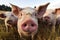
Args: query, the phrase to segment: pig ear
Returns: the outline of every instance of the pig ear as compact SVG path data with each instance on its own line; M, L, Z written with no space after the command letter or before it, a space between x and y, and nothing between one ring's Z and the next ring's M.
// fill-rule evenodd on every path
M19 7L14 5L10 3L10 4L12 7L12 12L16 15L20 14L19 13L20 10L21 12L21 8L19 8Z
M41 18L46 11L47 7L50 3L48 3L44 5L38 7L37 12L37 18Z
M0 18L6 18L5 14L3 13L1 13L0 16Z
M55 9L55 12L54 10L55 14L60 14L60 8L56 8L58 9Z

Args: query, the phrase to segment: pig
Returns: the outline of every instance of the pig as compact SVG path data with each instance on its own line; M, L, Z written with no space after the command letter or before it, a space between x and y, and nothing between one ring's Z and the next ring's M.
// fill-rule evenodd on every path
M56 15L57 13L56 22L56 30L55 28L56 32L58 32L59 34L60 30L59 32L60 28L59 25L60 27L60 8L56 8L55 11Z
M57 15L56 20L57 24L60 24L60 8L56 8L55 11L55 12Z
M56 21L57 14L56 14L54 9L47 9L44 15L43 16L43 20L45 23L47 25L52 27L52 30L50 30L54 33L55 33L55 29Z
M14 14L18 17L17 26L18 32L20 36L21 39L24 40L37 40L33 37L37 37L35 36L38 32L38 27L39 29L38 23L38 19L40 19L44 14L47 8L50 3L47 3L47 4L39 6L36 10L36 8L27 7L23 8L21 8L15 5L11 4L11 6L13 14Z
M6 28L6 32L9 32L9 28L14 27L18 28L17 27L16 24L17 26L17 19L18 21L17 17L18 16L16 16L11 12L5 12L0 14L0 19L3 19L5 23Z

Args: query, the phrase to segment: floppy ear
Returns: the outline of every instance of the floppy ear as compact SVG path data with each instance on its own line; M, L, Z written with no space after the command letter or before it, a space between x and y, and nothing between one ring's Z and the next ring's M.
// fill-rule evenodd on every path
M1 13L0 16L0 18L6 18L5 14L3 13Z
M19 11L23 10L17 6L16 6L12 4L9 4L13 7L10 8L12 8L12 12L16 15L20 14L19 13Z
M39 6L37 10L37 18L41 18L46 11L47 7L50 3L47 3L47 4Z

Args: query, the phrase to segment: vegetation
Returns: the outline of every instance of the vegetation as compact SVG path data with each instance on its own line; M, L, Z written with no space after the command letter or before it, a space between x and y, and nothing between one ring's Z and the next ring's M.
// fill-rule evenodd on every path
M43 40L60 40L60 25L56 25L56 32L54 33L51 31L52 27L51 26L47 26L45 25L41 22L40 24L42 24L38 26L40 26L39 29L40 29L39 32L41 33L38 33L42 35L40 35L42 39ZM10 28L9 32L6 32L6 28L3 20L0 20L0 40L20 40L17 30L14 30L12 26L12 28ZM59 26L59 27L58 28L58 26ZM16 29L16 28L15 27L15 29Z
M5 11L11 11L11 7L6 6L3 4L4 5L0 5L0 10Z
M6 28L3 20L0 20L0 40L18 40L19 38L18 32L14 30L13 31L13 27L11 28L10 28L9 32L6 32Z

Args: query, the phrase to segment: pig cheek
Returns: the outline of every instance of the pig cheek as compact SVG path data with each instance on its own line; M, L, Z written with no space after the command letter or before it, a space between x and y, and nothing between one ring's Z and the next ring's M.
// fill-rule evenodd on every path
M18 20L17 25L17 26L19 34L20 34L21 30L20 22Z

